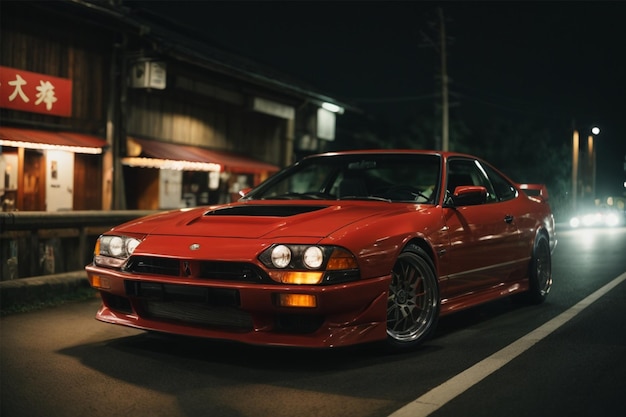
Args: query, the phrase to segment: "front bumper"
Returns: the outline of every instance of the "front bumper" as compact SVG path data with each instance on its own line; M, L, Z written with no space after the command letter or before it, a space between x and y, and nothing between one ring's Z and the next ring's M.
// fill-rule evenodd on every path
M229 340L252 344L292 346L317 348L344 346L386 339L386 321L387 293L390 280L389 276L325 286L252 283L212 280L203 280L130 274L90 265L85 267L91 284L100 291L103 304L95 316L100 321L154 331L189 336ZM316 307L281 307L277 301L281 294L301 294L315 297Z

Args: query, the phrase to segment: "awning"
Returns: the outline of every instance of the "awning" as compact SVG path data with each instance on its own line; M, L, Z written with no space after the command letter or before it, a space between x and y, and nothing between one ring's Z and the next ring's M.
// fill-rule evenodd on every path
M0 126L0 146L5 146L18 147L30 149L61 150L77 153L96 154L102 153L102 148L107 147L107 141L96 136L89 135L71 132L60 132Z
M243 174L270 173L278 171L280 167L233 152L220 150L210 150L200 147L176 144L136 138L129 138L129 144L128 149L130 154L137 155L123 158L121 163L128 166L193 171L207 171L239 173ZM135 150L131 149L136 146Z

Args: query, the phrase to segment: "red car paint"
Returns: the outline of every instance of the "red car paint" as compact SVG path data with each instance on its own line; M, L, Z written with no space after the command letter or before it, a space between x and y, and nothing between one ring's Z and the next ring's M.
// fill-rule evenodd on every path
M549 242L550 253L555 247L554 221L547 200L527 196L516 183L472 156L447 152L379 150L336 153L306 158L300 165L322 158L333 168L332 159L351 158L345 166L367 177L387 179L390 171L382 171L385 164L413 166L409 162L414 155L432 164L432 172L424 173L421 178L436 175L430 201L411 190L414 201L390 198L386 201L376 195L340 197L335 184L319 196L262 194L289 169L271 178L238 202L223 206L201 207L164 212L119 226L104 234L135 237L141 241L129 258L113 267L103 257L86 267L91 282L101 293L103 304L96 316L101 321L161 332L258 344L310 347L333 347L390 339L399 346L421 344L432 332L431 328L405 335L389 329L389 307L398 305L401 291L391 297L392 270L403 252L412 248L430 263L437 282L437 300L433 304L433 328L437 317L502 297L536 290L530 283L531 270L543 267L542 299L550 288L549 253L541 252L541 261L535 260L534 249L538 241ZM346 248L353 256L358 268L347 271L336 283L331 280L322 284L285 284L268 279L269 267L261 261L260 254L277 244ZM457 167L495 174L512 188L505 189L506 199L499 200L495 186L486 192L479 183L447 191L441 184L452 185L447 173ZM277 305L279 294L315 295L316 306L294 307ZM461 195L465 192L476 201L464 204ZM544 186L531 184L524 187L546 190ZM406 303L413 311L415 302ZM416 171L423 164L417 160Z

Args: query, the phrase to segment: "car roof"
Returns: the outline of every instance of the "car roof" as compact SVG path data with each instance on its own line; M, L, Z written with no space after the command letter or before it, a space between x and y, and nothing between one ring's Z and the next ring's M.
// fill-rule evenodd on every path
M304 158L311 158L323 156L346 155L376 154L404 154L427 155L437 155L446 158L454 156L459 157L464 157L476 159L481 159L475 156L458 152L447 151L429 150L403 149L364 149L362 150L354 150L336 151L310 155Z

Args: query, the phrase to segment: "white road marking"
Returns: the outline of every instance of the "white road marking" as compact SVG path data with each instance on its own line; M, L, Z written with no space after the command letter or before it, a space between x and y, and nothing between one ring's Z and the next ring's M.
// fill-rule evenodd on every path
M447 403L511 361L567 322L622 282L626 280L626 271L619 276L556 317L504 348L457 375L391 414L389 417L425 417L436 411Z

